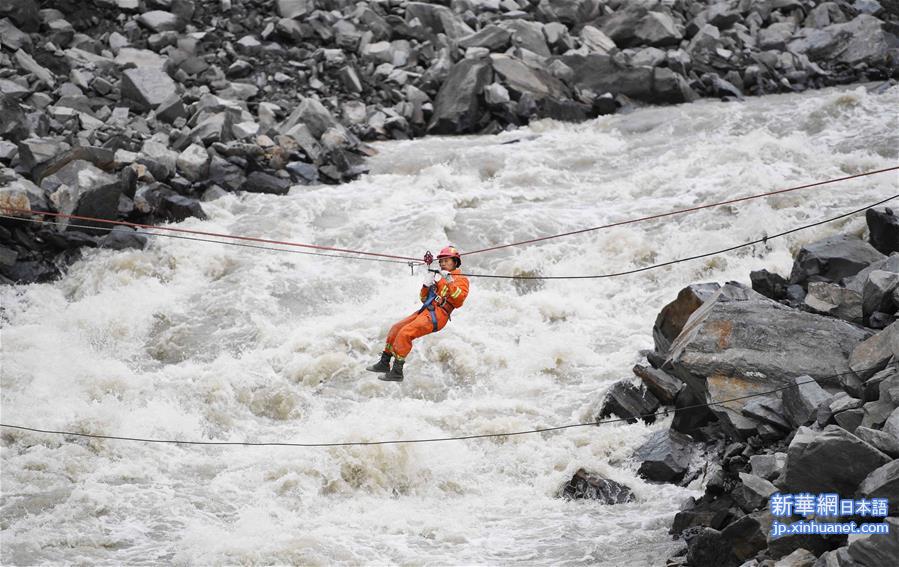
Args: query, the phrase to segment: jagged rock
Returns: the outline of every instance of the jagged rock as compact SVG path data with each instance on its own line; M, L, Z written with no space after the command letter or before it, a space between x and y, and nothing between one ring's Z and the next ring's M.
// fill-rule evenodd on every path
M641 21L648 11L642 6L627 5L609 15L601 17L596 21L601 30L621 47L629 47L637 43L636 33Z
M854 494L857 487L868 474L891 460L888 456L844 429L834 425L828 425L820 432L816 432L806 427L799 428L790 444L781 486L784 490L798 492L835 492L839 494Z
M681 381L661 370L636 364L633 369L634 374L640 378L647 389L661 404L668 405L674 404L677 394L684 385Z
M530 22L522 20L507 20L500 22L500 26L509 31L512 45L522 48L543 57L548 57L552 54L547 46L542 24L534 22Z
M32 74L45 84L51 88L56 87L56 77L51 71L41 65L30 55L20 49L15 52L14 58L20 67L27 72Z
M682 479L688 468L693 451L691 439L686 435L670 430L663 430L653 433L648 440L635 451L634 458L642 463L637 471L647 480L661 482L677 482Z
M716 282L706 284L692 284L682 289L675 300L663 307L656 319L653 329L653 335L656 352L663 354L667 352L673 340L679 335L690 316L707 300L715 296L720 287Z
M444 33L447 37L456 39L470 35L475 32L461 18L448 8L440 5L421 2L407 2L406 7L406 23L410 22L415 19L419 20L423 26L435 34Z
M787 456L786 453L779 452L771 454L755 455L750 456L749 459L752 474L765 480L772 481L778 477L782 471L785 465Z
M671 429L678 432L689 434L695 437L701 428L716 418L706 405L705 397L697 393L689 386L685 386L680 390L675 399L675 415L672 421Z
M129 102L138 110L147 110L154 109L165 101L178 88L173 80L161 69L149 67L126 69L122 75L121 85L122 99Z
M730 545L733 556L739 561L745 561L753 557L767 547L767 535L770 531L773 518L767 510L760 510L737 519L722 530L722 536Z
M884 259L884 255L879 252L866 242L856 237L847 235L837 235L803 246L795 259L790 279L791 283L800 284L810 281L825 281L836 282L843 278L854 275L872 263Z
M634 37L638 43L643 44L662 47L667 46L676 46L684 36L677 27L673 18L669 15L662 12L649 12L642 18L634 31Z
M860 426L867 427L872 427L880 429L889 417L893 410L898 406L889 399L881 399L865 403L862 408L863 415Z
M659 408L659 402L649 391L643 391L626 381L619 381L612 385L603 400L597 419L602 420L613 414L626 419L630 423L634 423L639 419L643 419L647 423L653 423L656 417L652 414Z
M148 238L131 227L119 225L114 227L107 235L100 239L98 245L102 248L110 248L115 250L134 249L143 249L147 242Z
M508 88L514 92L531 94L535 101L545 97L562 98L569 98L568 89L557 79L545 71L530 68L521 61L505 55L491 55L493 69L497 77L503 81Z
M849 544L848 553L853 562L853 566L864 567L882 567L888 565L894 565L899 554L899 518L888 517L883 520L889 524L889 534L872 534L855 539Z
M772 483L756 475L739 472L740 484L732 491L732 495L735 501L745 512L750 513L764 506L770 496L779 490Z
M111 220L117 220L119 200L123 189L119 179L102 171L86 160L74 160L42 181L41 187L48 192L56 210L62 213ZM96 228L83 228L79 229L92 234L105 234L102 228L107 228L108 224L95 221L77 220L79 225ZM64 231L70 222L67 218L62 217L57 220L57 227Z
M776 300L784 299L786 296L786 291L788 284L787 280L778 274L763 270L754 271L750 272L751 287L755 291L771 299Z
M439 90L434 106L434 111L427 130L433 134L459 134L474 131L480 117L479 97L486 85L492 82L492 69L488 60L463 59L453 66L448 77Z
M899 513L899 458L887 463L871 472L858 487L858 495L867 498L884 498L888 499L890 507L890 514L895 514Z
M759 31L758 38L758 47L763 50L776 50L781 51L785 50L787 45L792 38L796 25L791 21L776 22Z
M599 0L540 0L537 9L537 13L541 20L547 22L560 22L568 26L572 26L596 18L601 12L601 4Z
M877 18L867 14L861 14L849 22L831 25L820 29L804 28L797 33L795 39L788 44L789 51L806 55L813 61L833 61L853 65L866 61L871 63L886 59L890 43L890 39Z
M788 378L786 383L792 386L782 391L783 406L785 411L785 416L794 428L809 424L816 419L818 406L830 398L829 394L809 376L804 376Z
M743 415L785 431L792 430L793 426L785 419L784 404L780 399L772 395L750 399L743 407L741 411Z
M617 51L617 47L612 39L610 38L600 30L590 25L587 25L582 28L579 36L582 45L586 47L589 51L604 54L609 54Z
M19 28L28 33L38 32L41 21L38 4L32 0L5 0L0 5L0 17L7 17Z
M560 60L574 71L573 84L580 89L598 93L610 93L652 103L680 103L691 99L694 94L681 76L668 69L665 73L655 73L662 70L646 66L640 67L628 67L620 65L609 55L598 53L590 53L586 55L571 54L563 56Z
M808 282L808 292L804 300L804 304L811 312L831 316L860 325L863 321L862 295L856 291L826 282Z
M862 296L863 300L863 314L866 319L876 312L892 313L896 311L896 306L893 301L892 297L893 293L899 286L899 273L880 270L875 270L870 273L864 286Z
M560 496L566 499L583 499L598 500L605 504L616 504L630 502L636 498L628 487L624 485L589 472L583 469L579 469L568 483L561 489Z
M292 19L301 17L308 14L315 9L315 0L277 0L277 9L278 15L282 18Z
M899 407L892 412L890 416L884 424L883 428L883 432L891 435L899 439Z
M852 409L834 414L833 419L841 427L852 434L861 424L864 417L864 409Z
M178 172L186 178L192 181L199 181L206 177L210 159L207 151L204 146L197 144L192 144L178 155L176 163Z
M458 44L461 48L466 49L473 47L483 47L493 51L499 51L505 49L508 45L510 41L511 35L509 31L496 25L487 25L471 35L459 38Z
M286 133L299 124L304 124L315 138L319 138L328 130L332 128L342 128L330 112L318 100L308 97L303 99L297 107L284 122L279 125L278 130L283 133Z
M287 180L259 171L251 172L241 187L242 191L283 195L288 193L290 188L290 184Z
M866 212L866 219L870 234L870 244L881 253L888 255L894 252L899 252L899 218L891 208L884 208L882 211L877 209L868 209Z
M722 567L736 567L737 563L732 556L731 542L724 538L720 532L711 528L702 528L695 535L688 540L688 550L686 558L689 565L714 565Z
M774 567L813 567L817 558L813 553L800 547L788 555L781 558L774 564Z
M866 284L871 273L875 271L883 271L895 273L899 273L899 254L894 254L881 260L874 262L853 276L848 277L842 280L846 288L854 290L863 295L865 283Z
M27 53L31 51L33 45L30 36L15 26L13 22L6 18L0 19L0 45L4 45L12 50L24 49Z
M895 322L885 329L857 345L852 351L849 361L849 366L859 379L866 380L887 366L892 356L899 360L899 322Z
M728 400L775 389L795 376L808 375L823 385L838 386L839 381L834 372L849 372L849 355L852 348L868 336L867 332L842 321L792 310L739 284L729 283L695 311L670 348L666 369L685 382L706 401ZM748 429L755 426L740 414L748 398L709 408L727 425L737 429Z

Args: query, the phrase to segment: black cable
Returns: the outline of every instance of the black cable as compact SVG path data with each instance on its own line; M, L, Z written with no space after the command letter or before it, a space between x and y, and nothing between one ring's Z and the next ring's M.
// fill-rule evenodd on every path
M899 194L856 210L810 224L791 229L786 231L734 246L675 260L673 260L621 272L596 275L572 276L515 276L462 273L467 277L491 278L497 279L536 280L598 279L618 277L651 270L688 261L709 257L746 247L762 243L797 232L839 220L846 217L851 216L883 204L899 197Z
M409 264L409 261L401 260L394 260L382 258L363 257L311 252L289 249L271 247L241 243L220 241L209 239L168 234L164 234L149 232L136 228L134 232L147 236L171 238L211 243L273 251L316 256L344 259L373 261L393 263ZM0 218L3 218L43 224L56 224L55 221L17 217L0 214ZM68 223L67 227L88 229L93 230L103 230L110 232L116 228L103 226L101 227L74 224Z
M80 433L40 429L0 423L0 427L43 433L101 439L164 444L222 446L267 446L312 447L335 447L424 443L514 436L555 431L579 427L594 426L611 423L662 416L675 412L719 405L750 398L764 396L784 390L819 381L812 379L763 392L717 401L687 406L623 418L600 420L590 422L570 424L559 426L512 432L468 435L463 436L398 440L343 442L318 443L264 442L232 442L168 440ZM825 379L858 374L852 371L820 377ZM879 366L858 371L862 373L881 369Z

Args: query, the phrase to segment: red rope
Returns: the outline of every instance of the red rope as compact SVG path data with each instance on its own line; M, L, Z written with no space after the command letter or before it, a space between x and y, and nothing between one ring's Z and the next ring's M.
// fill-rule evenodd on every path
M270 244L308 248L312 249L372 256L412 261L420 261L420 259L409 257L378 253L359 251L347 249L317 245L274 240L252 237L193 230L167 226L148 225L135 223L75 215L17 208L5 206L0 206L0 211L10 211L28 214L42 215L111 224L129 226L134 228L162 230L204 236L210 236Z
M475 254L544 241L552 239L673 216L701 210L819 186L892 171L899 170L899 165L887 168L773 191L656 214L563 233L495 246L467 252L463 256ZM183 233L289 246L402 260L421 262L419 258L300 243L185 229L167 226L157 226L74 215L0 206L0 211L9 211L27 214L33 214L127 226L135 228L163 230Z
M485 248L464 253L464 256L511 247L534 243L552 239L620 226L652 220L734 203L780 194L842 181L897 170L899 166L889 168L803 185L739 198L682 209L603 225L569 232Z

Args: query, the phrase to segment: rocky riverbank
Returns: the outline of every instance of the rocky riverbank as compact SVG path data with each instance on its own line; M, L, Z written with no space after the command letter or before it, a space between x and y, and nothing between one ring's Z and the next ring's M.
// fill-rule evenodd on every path
M151 224L204 216L202 202L236 190L282 194L295 185L347 182L366 172L365 158L375 151L364 142L436 134L491 133L525 124L535 118L582 120L638 104L681 103L704 97L740 98L746 94L788 92L865 80L894 80L897 74L897 2L868 0L825 2L778 0L755 2L548 0L456 0L432 3L397 0L357 3L346 0L5 0L0 13L0 206ZM53 280L86 247L142 247L147 239L129 228L48 218L46 226L0 218L0 283Z
M686 544L668 566L753 566L878 567L895 564L899 556L899 297L899 217L890 209L867 210L868 239L841 234L803 246L797 255L788 278L765 270L750 273L751 287L736 282L692 284L681 291L676 299L662 309L653 328L655 349L645 354L649 363L633 368L640 381L624 380L609 388L597 419L612 415L634 420L665 407L674 410L670 428L655 433L634 454L641 476L652 482L690 484L700 478L705 494L697 500L691 499L675 517L670 532ZM846 514L773 514L769 499L775 494L834 493L845 499L888 499L887 518L854 512ZM793 534L771 537L773 521L788 524L795 521L889 522L891 534L862 536ZM563 491L563 496L597 498L609 504L627 502L630 489L581 470ZM743 398L707 408L702 404Z

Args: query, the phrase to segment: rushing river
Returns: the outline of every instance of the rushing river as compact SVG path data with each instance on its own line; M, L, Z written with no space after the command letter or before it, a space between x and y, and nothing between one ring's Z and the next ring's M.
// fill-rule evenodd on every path
M840 231L863 233L864 214L749 248L616 279L529 283L473 278L470 297L444 331L416 341L402 384L381 382L363 368L376 360L390 324L416 309L420 277L403 264L318 257L156 237L144 251L91 250L57 283L2 288L2 422L46 429L178 440L332 442L453 436L522 430L592 420L607 386L625 377L651 343L651 326L658 310L691 281L748 281L749 270L765 268L788 276L793 252L803 243ZM699 495L699 481L687 488L644 483L630 454L668 419L649 426L624 423L541 434L436 443L321 448L164 445L65 437L2 429L2 564L396 564L659 565L681 545L666 533L684 499ZM877 95L854 87L725 103L707 101L675 107L651 108L574 125L545 120L500 136L440 138L378 144L369 175L344 186L294 187L288 196L233 194L203 205L209 221L187 220L182 227L418 257L449 243L470 250L897 165L899 86ZM729 246L852 210L899 192L896 174L884 174L735 205L465 257L464 271L501 274L582 275L619 271ZM637 502L615 506L559 499L558 490L581 466L630 486Z

